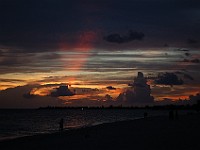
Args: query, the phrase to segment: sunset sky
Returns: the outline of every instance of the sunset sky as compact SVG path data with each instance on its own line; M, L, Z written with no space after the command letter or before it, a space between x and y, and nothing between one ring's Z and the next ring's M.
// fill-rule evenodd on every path
M66 105L74 103L75 105L93 103L94 105L97 101L116 100L119 94L130 88L127 84L132 83L138 72L143 72L151 88L151 93L155 101L167 100L189 99L188 95L195 95L200 92L200 1L196 0L0 0L0 107L33 107L53 105ZM69 85L69 90L76 94L68 96L51 97L51 93L63 85ZM181 83L173 82L159 82L160 77L159 74L165 75L167 72L172 74L184 82Z

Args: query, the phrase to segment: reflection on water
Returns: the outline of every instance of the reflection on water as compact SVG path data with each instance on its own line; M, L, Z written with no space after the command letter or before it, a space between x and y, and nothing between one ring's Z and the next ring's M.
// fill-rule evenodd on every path
M48 110L42 109L36 110L0 110L0 139L11 138L15 137L32 135L42 133L48 133L55 132L59 130L59 122L62 117L64 120L64 128L65 130L73 128L77 128L99 124L107 122L111 122L123 120L134 119L138 118L143 117L143 115L147 110L139 110L117 109L107 109L109 110L103 109L88 109L84 110L78 109L52 109ZM148 112L149 116L168 115L168 111L158 111L148 110Z

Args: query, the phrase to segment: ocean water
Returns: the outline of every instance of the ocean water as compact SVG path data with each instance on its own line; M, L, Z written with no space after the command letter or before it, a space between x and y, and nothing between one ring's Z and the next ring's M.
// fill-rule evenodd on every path
M168 111L153 110L131 109L83 109L85 110L79 109L31 109L27 110L13 109L2 109L0 112L0 140L8 139L13 138L25 136L29 136L37 134L46 133L51 133L59 131L59 122L62 117L64 120L64 130L69 130L74 128L78 128L100 124L104 123L111 122L126 120L132 120L143 117L144 112L148 112L148 116L157 116L168 115ZM181 112L182 114L185 112Z

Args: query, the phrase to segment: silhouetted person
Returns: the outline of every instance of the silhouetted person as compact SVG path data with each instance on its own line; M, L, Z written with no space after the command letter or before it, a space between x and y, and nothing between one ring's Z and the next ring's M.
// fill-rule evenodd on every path
M148 113L146 112L144 112L144 117L145 119L148 115Z
M178 112L176 109L175 114L175 119L178 120L179 119Z
M62 117L59 123L60 131L64 131L63 130L64 121Z
M174 113L172 109L170 112L169 110L169 120L174 120Z

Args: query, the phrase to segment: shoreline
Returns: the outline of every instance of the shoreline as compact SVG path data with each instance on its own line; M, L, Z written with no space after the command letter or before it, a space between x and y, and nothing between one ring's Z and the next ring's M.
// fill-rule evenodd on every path
M85 125L81 126L72 127L64 128L63 131L55 130L54 130L47 132L42 133L38 133L27 135L16 136L12 136L4 138L0 138L0 143L6 141L14 140L28 137L36 136L45 135L49 135L58 133L69 132L72 130L79 130L87 128L95 127L96 126L100 126L104 124L111 124L121 122L128 121L132 121L140 119L144 119L144 117L138 117L133 119L119 120L108 122L99 122L92 124ZM153 117L159 117L157 116L150 116Z
M197 114L179 116L179 120L171 120L166 116L161 116L149 117L142 119L131 120L121 121L110 123L106 123L98 125L82 128L59 132L47 134L37 135L19 138L10 140L0 141L0 149L31 149L47 149L51 150L56 149L80 149L78 148L87 149L135 149L133 148L140 149L171 149L196 149L200 148L199 140L198 138L200 134L200 113Z

